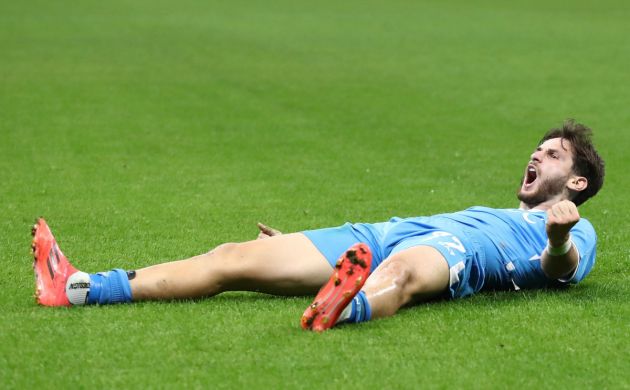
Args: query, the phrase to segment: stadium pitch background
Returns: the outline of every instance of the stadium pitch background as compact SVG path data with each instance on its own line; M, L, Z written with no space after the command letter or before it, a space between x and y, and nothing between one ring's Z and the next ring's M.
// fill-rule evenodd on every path
M1 260L0 381L5 388L117 387L308 388L507 388L511 387L630 388L630 310L627 173L630 141L630 42L629 5L620 1L537 1L525 3L444 1L249 2L139 1L85 2L5 1L0 4L0 253ZM258 220L285 231L457 210L471 206L516 207L515 193L525 165L542 132L571 116L595 129L595 142L608 165L603 191L579 209L599 231L598 263L581 285L567 290L484 294L454 302L437 302L402 311L398 316L319 334L301 331L298 320L309 298L230 293L206 300L101 307L48 309L34 305L29 232L34 217L45 215L66 255L85 271L94 272L118 267L133 268L201 253L222 242L254 239Z

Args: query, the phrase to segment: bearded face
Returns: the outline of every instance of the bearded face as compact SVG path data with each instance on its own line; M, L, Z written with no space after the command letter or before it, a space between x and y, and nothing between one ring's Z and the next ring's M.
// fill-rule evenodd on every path
M522 179L520 187L517 192L517 197L521 202L530 207L535 207L545 202L556 201L569 198L569 190L567 185L573 175L572 168L573 162L572 147L569 141L558 138L552 138L539 145L531 156Z
M533 181L528 182L530 174L526 174L521 181L522 185L517 192L517 198L522 202L528 205L537 205L545 202L564 193L568 192L565 184L570 175L565 175L561 177L549 178L536 177ZM533 184L535 180L538 182L532 191L523 190L524 184Z

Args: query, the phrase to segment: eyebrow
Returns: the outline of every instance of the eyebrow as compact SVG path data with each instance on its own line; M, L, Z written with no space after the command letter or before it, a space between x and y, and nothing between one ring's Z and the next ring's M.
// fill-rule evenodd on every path
M567 152L569 152L568 148L565 147L562 141L561 142L561 149ZM543 148L542 149L542 144L539 144L536 149L537 151L541 151ZM559 149L552 148L548 148L548 150L553 151L559 152Z
M560 137L560 145L562 150L569 152L569 148L565 147L564 143L565 139ZM540 142L537 147L536 150L538 151L542 150L542 146L544 142ZM559 150L557 149L551 149L557 151ZM547 141L546 139L545 142Z
M559 149L551 148L547 148L546 151L548 153L559 153L560 151ZM536 151L541 151L543 150L542 146L538 146L536 149ZM564 150L566 151L567 150L563 148L563 150Z

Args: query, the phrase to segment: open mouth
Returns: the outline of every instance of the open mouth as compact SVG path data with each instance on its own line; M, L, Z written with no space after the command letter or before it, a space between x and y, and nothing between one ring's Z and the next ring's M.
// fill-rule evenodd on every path
M525 181L525 185L529 185L533 183L537 178L537 173L534 167L530 165L531 166L528 166L526 173Z

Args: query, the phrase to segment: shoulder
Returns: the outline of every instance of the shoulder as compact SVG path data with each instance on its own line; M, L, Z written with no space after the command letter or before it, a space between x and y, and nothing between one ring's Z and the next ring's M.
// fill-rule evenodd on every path
M597 242L597 235L595 230L593 226L590 221L582 217L578 222L570 231L573 242L577 245L579 251L582 252L590 248L594 248Z
M588 219L584 218L580 218L579 222L571 229L572 233L575 229L577 231L582 231L595 235L596 233L594 228L592 224Z

